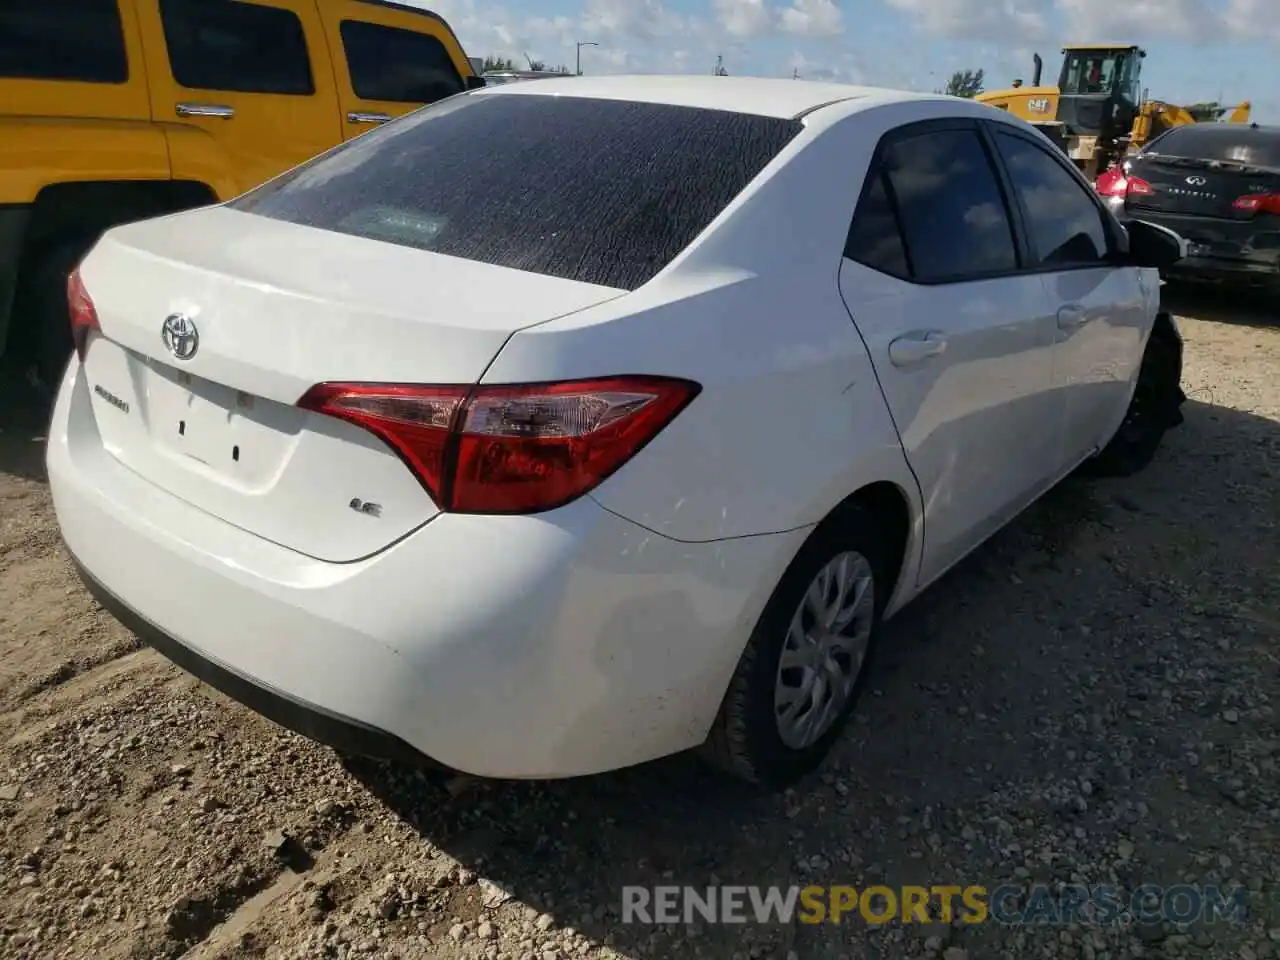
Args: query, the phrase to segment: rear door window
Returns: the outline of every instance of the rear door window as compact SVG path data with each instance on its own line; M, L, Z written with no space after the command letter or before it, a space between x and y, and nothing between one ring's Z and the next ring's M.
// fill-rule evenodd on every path
M1024 209L1029 242L1037 261L1044 266L1066 267L1104 265L1109 255L1108 237L1101 209L1091 194L1047 151L1019 136L996 132L995 139L1010 179Z
M354 92L359 98L386 102L431 103L463 91L464 84L443 44L436 38L427 34L361 21L343 20L340 30Z
M899 216L914 279L926 282L956 281L1011 271L1019 266L1009 214L994 171L978 131L970 128L943 128L895 139L881 152L889 191Z
M311 64L302 23L293 11L237 0L160 0L160 10L173 78L179 85L192 89L265 94L308 95L315 93Z
M875 270L904 279L910 276L905 244L898 219L888 194L885 170L877 165L871 173L855 213L846 246L845 256Z
M233 208L273 218L488 263L625 290L643 285L689 245L803 128L798 121L715 110L577 97L493 93L454 97L372 131L233 202Z
M127 53L117 0L0 0L0 77L41 80L54 80L114 84L126 83L129 76Z

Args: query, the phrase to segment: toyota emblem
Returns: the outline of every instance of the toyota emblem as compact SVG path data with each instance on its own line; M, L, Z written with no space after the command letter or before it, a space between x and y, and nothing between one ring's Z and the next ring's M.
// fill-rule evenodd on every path
M1197 186L1203 186L1207 182L1205 177L1196 175L1185 177L1185 182L1190 185Z
M162 327L162 341L171 354L178 360L188 360L197 352L199 341L198 330L190 317L183 313L175 313L166 318Z

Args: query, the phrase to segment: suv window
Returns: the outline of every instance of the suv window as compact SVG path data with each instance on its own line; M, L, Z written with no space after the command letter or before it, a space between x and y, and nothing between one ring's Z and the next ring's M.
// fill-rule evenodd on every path
M340 28L354 92L362 99L396 102L431 103L463 91L464 84L443 44L434 36L361 21L344 20Z
M1021 137L997 131L995 138L1015 191L1024 206L1029 242L1038 261L1047 266L1092 265L1105 262L1109 254L1108 239L1101 209L1084 187L1046 151Z
M1018 263L1012 228L998 182L978 132L970 129L949 129L924 132L892 141L882 155L891 195L899 214L914 279L935 283L1016 269Z
M309 95L314 93L313 75L302 24L292 11L236 0L161 0L160 9L173 77L180 86L195 89L268 94Z
M128 81L128 64L122 25L116 0L18 0L14 2L0 2L0 76L12 78L108 83L120 84Z
M910 276L905 246L896 214L888 196L884 170L878 166L873 172L856 210L846 245L845 256L875 270L905 279Z
M369 132L232 202L232 208L268 217L486 263L625 290L639 288L686 248L803 128L799 121L724 111L628 101L531 94L453 97Z

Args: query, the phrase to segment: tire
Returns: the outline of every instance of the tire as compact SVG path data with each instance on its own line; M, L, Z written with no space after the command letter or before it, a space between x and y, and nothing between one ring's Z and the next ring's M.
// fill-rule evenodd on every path
M733 777L774 790L785 788L817 768L835 743L856 705L868 673L889 582L883 559L885 554L879 532L864 511L855 508L846 522L819 529L800 551L769 600L736 668L702 753L704 759ZM818 588L818 577L843 558L850 566L845 571L856 576L855 585L862 584L863 601L851 605L857 613L842 632L844 644L828 642L829 656L841 669L844 699L838 706L831 702L828 715L820 722L810 699L806 710L800 697L799 720L807 715L815 721L809 740L796 736L798 722L787 723L778 713L779 692L784 686L791 695L803 689L804 680L816 672L807 667L779 668L785 649L790 660L803 655L791 646L793 617L802 617L806 635L815 625L806 599L811 587ZM822 646L806 646L804 656L815 655ZM822 676L824 683L834 678L829 673ZM827 683L826 690L838 689Z
M68 277L95 242L93 237L82 237L62 243L47 253L39 262L24 287L19 310L15 315L20 323L30 325L27 342L30 346L30 359L43 386L51 390L56 389L73 351L66 287Z
M1091 476L1108 477L1121 477L1133 475L1147 467L1154 458L1166 431L1182 422L1181 405L1185 398L1180 387L1181 367L1177 344L1157 328L1150 337L1143 357L1134 394L1121 425L1111 440L1098 454L1083 465L1084 472Z

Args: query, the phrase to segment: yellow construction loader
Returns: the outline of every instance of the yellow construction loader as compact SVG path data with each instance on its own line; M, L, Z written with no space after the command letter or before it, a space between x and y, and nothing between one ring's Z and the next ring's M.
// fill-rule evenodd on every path
M1198 116L1187 107L1147 98L1140 86L1141 64L1147 53L1135 44L1075 44L1062 48L1063 60L1057 86L1041 86L1042 61L1038 53L1034 57L1034 75L1029 87L1016 80L1010 88L982 93L975 99L1010 112L1034 124L1063 149L1089 179L1169 128L1198 121ZM1225 111L1227 122L1248 123L1252 106L1247 102Z

